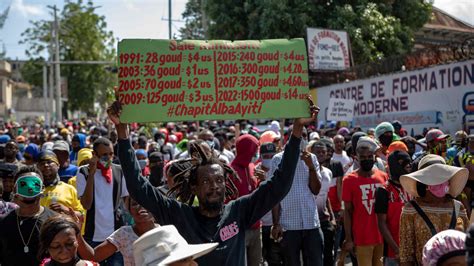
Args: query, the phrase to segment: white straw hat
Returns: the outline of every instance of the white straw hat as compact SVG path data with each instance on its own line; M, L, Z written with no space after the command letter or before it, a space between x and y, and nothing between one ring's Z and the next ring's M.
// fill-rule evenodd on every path
M419 197L416 187L416 181L429 186L441 184L449 180L449 194L454 197L458 196L464 188L468 179L469 171L465 168L463 168L446 165L446 161L440 155L428 154L421 159L419 163L419 170L409 174L403 175L400 178L400 182L404 189L412 196Z
M180 235L175 226L171 225L164 226L161 226L147 232L137 239L133 244L133 253L136 266L147 265L165 265L191 257L194 259L204 255L210 252L218 246L218 243L197 244L195 245L188 244L184 238Z

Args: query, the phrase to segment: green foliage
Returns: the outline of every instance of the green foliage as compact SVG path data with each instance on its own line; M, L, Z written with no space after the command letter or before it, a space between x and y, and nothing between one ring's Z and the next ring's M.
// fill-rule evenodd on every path
M179 29L180 34L182 39L192 39L196 40L205 39L205 31L203 26L202 15L202 9L201 0L189 0L186 4L186 8L182 15L185 19L185 27Z
M305 37L307 27L327 28L347 31L349 35L355 64L361 64L404 53L409 52L413 45L413 38L414 32L423 26L429 19L431 15L431 3L426 1L400 0L315 0L311 1L299 0L254 0L250 1L220 0L207 0L205 8L209 22L208 31L208 39L227 39L231 40ZM188 9L194 5L189 5L183 15L187 22L182 31L186 31L189 25L200 25L202 16L197 14L202 9ZM187 3L193 2L199 3L199 0L191 0Z
M92 1L85 3L81 0L74 1L68 1L59 15L60 31L59 39L60 41L60 57L62 61L76 60L83 61L114 61L115 55L113 32L107 30L107 25L105 21L105 17L95 13L95 8ZM68 83L68 108L71 110L81 110L90 113L94 113L94 102L99 101L103 106L109 98L110 100L110 89L115 83L115 75L105 70L105 65L61 65L61 76L67 77ZM29 45L26 54L31 58L36 58L49 49L51 37L51 21L40 20L31 22L32 26L23 32L21 42ZM33 72L30 76L26 73L25 78L28 82L35 83L35 77Z

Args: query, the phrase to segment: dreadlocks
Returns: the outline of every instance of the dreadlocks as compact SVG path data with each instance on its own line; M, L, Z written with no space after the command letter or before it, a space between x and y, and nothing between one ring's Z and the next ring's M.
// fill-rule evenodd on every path
M191 185L195 185L197 181L197 169L201 166L216 164L220 166L224 171L225 184L226 188L225 193L226 200L231 200L238 197L238 190L232 180L240 180L238 176L231 167L219 159L207 145L205 142L194 141L189 143L189 154L191 155L191 159L178 160L172 163L168 171L173 173L174 186L169 190L168 195L174 195L182 202L192 205L195 195L191 189Z

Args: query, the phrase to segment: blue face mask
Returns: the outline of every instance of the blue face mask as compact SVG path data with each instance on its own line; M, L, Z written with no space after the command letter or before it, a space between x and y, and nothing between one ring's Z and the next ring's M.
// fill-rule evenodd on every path
M145 159L143 160L138 160L139 165L142 170L145 169L145 168L147 164L147 160Z
M214 149L214 145L215 145L214 141L210 140L207 140L206 143L211 147L209 148Z

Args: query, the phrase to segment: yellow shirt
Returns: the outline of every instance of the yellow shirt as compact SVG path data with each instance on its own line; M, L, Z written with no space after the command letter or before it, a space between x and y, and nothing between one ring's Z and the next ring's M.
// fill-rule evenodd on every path
M40 203L41 206L48 207L53 203L58 203L71 208L76 211L80 211L83 215L85 213L84 209L81 204L79 198L78 198L76 189L72 186L61 181L60 180L56 186L50 186L46 187L43 193L43 198L41 198Z

